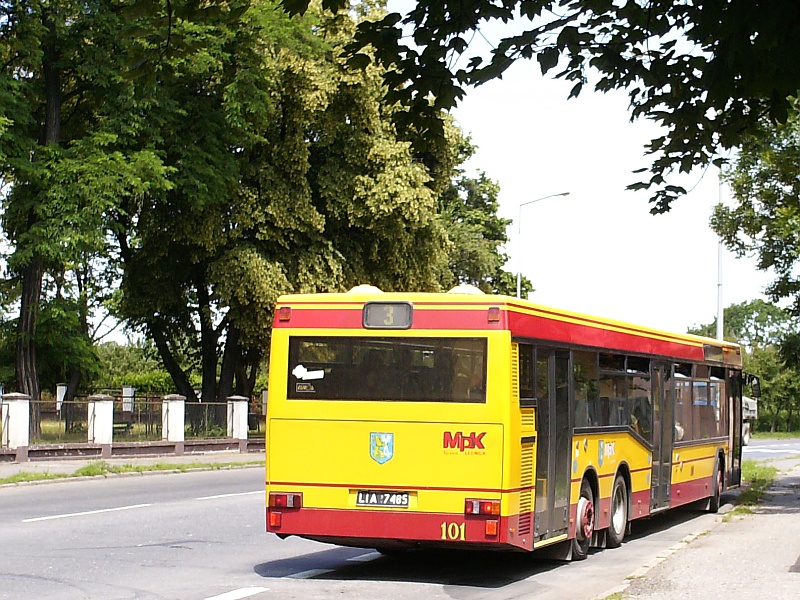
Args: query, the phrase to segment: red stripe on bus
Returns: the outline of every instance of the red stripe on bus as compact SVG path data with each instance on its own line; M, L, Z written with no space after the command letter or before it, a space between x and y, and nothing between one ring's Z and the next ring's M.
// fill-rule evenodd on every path
M420 486L416 485L404 486L393 485L371 484L333 483L309 482L272 481L267 481L266 486L276 486L297 488L302 487L329 488L338 488L358 490L369 490L378 489L388 491L435 491L481 493L494 493L499 494L508 493L512 493L535 490L535 486L527 486L515 488L489 488L459 487Z
M599 348L610 348L646 354L668 355L689 360L704 360L704 353L702 345L694 345L668 335L658 335L664 339L657 339L653 333L627 327L583 320L585 324L569 323L549 317L515 313L509 315L510 328L515 336L531 338ZM623 328L622 332L611 328Z
M488 311L472 310L429 310L419 309L414 311L412 330L503 330L507 328L502 311L500 322L488 322ZM291 321L281 321L277 310L273 324L273 328L343 329L363 329L362 314L362 308L351 309L347 308L298 308L293 306ZM375 333L380 330L369 330Z
M524 314L511 311L501 311L499 322L488 322L487 311L455 309L451 310L427 310L419 307L414 313L413 330L487 331L508 329L516 336L562 343L614 349L648 354L668 355L687 360L705 360L702 344L693 344L682 338L669 334L644 330L622 324L610 324L580 317L552 312L539 315ZM362 329L362 308L330 308L298 307L294 308L290 321L280 321L277 313L273 324L275 328L333 329ZM562 319L571 319L579 323L568 322Z

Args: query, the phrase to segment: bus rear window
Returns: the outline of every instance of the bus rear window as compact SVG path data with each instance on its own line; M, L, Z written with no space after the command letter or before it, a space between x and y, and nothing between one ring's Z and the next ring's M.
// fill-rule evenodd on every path
M486 338L320 337L291 337L289 347L290 352L287 397L291 399L484 403L486 399Z

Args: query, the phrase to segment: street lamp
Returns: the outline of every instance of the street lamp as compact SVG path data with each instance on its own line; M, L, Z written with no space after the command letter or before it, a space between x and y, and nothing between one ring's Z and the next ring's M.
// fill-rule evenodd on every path
M570 195L570 192L563 192L561 193L553 194L542 197L519 204L518 225L518 241L521 237L521 225L522 207L537 202L553 197L566 196ZM517 290L516 297L521 299L521 264L517 268Z

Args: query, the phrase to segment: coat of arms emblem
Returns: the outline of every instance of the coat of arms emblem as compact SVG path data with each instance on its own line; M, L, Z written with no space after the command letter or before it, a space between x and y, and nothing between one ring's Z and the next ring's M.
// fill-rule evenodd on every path
M370 432L370 457L380 464L386 463L393 457L394 449L394 433Z

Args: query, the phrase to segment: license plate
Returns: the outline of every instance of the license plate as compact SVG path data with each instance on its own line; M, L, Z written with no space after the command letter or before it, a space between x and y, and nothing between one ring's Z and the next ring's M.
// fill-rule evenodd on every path
M409 506L409 492L377 491L367 490L357 491L356 502L356 506L370 506L393 507L399 507L404 508Z

